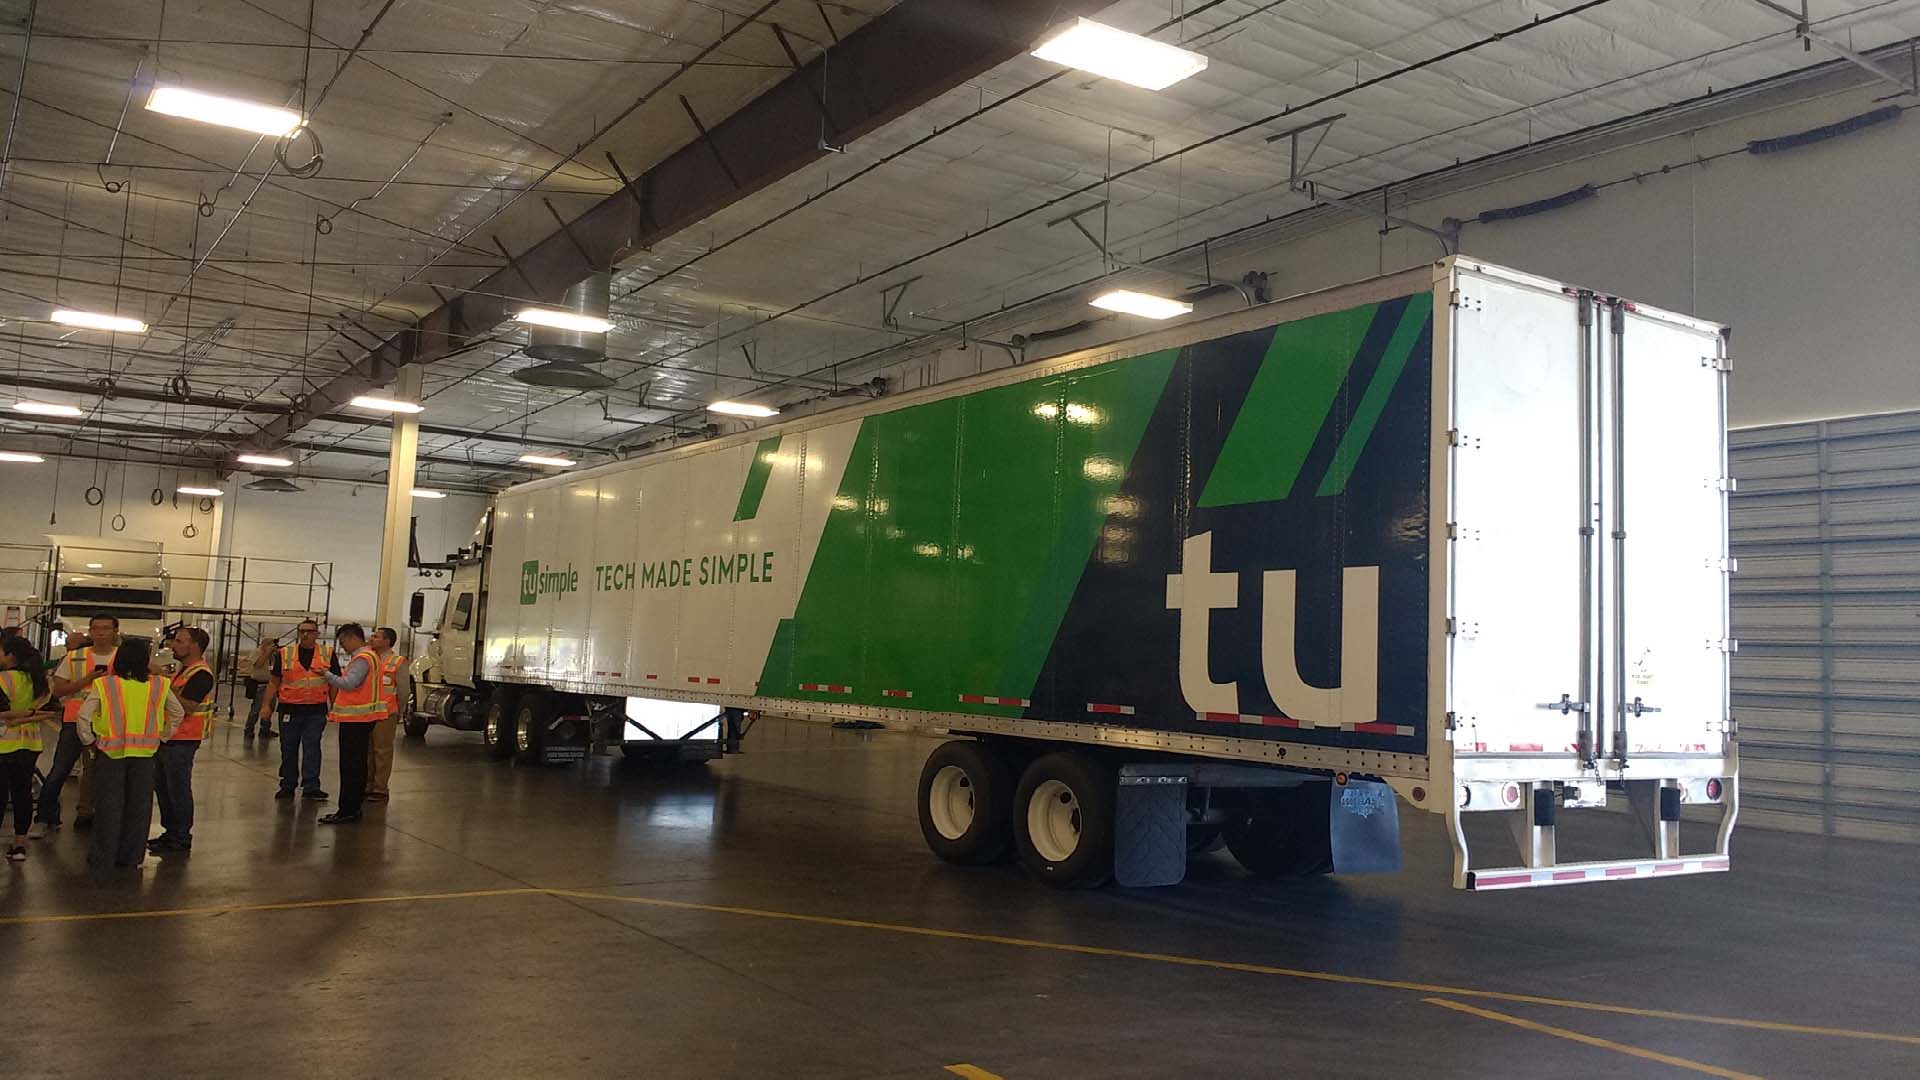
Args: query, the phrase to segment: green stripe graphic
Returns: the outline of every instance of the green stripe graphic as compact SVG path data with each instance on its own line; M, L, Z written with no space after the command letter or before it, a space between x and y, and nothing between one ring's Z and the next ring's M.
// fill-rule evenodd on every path
M1395 331L1357 408L1351 424L1343 434L1327 472L1315 494L1322 497L1341 493L1345 488L1412 353L1431 316L1431 293L1421 293L1410 297Z
M776 454L783 438L777 436L762 441L757 445L752 463L741 492L733 520L738 521L750 520L756 517L771 474Z
M1339 393L1379 306L1365 306L1323 314L1278 327L1197 505L1204 508L1283 500L1289 495Z

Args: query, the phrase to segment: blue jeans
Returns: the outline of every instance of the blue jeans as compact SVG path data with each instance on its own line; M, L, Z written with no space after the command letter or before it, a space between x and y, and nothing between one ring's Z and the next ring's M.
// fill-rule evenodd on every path
M62 722L51 766L45 775L38 804L37 820L47 825L53 826L61 824L61 810L59 800L64 784L70 777L84 750L77 734L76 724Z
M298 712L281 711L281 764L279 776L280 791L292 791L297 785L306 792L320 792L321 754L322 737L327 724L325 705Z
M198 739L162 743L156 755L156 782L155 789L163 836L183 844L190 844L194 817L194 805L191 776L195 755L200 746Z

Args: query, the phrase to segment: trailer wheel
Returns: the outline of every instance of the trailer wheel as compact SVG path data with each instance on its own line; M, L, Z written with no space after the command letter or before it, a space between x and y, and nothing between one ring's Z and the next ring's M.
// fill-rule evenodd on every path
M1116 781L1114 770L1082 752L1055 752L1041 756L1025 769L1014 799L1014 837L1020 860L1029 872L1052 888L1064 890L1097 887L1113 876Z
M407 737L415 739L423 739L432 723L427 719L416 714L409 714L404 721L404 732Z
M514 753L516 739L515 728L518 695L511 689L506 687L496 687L489 697L482 727L483 741L489 757L503 761Z
M1330 785L1325 782L1311 782L1289 788L1257 789L1238 791L1223 830L1229 852L1256 878L1276 878L1325 874L1333 871L1330 826Z
M543 763L543 754L549 725L553 722L553 703L549 695L537 692L524 694L516 711L512 743L516 760L522 764L534 765Z
M924 839L935 855L945 861L963 865L981 865L999 860L1010 844L1014 781L1004 760L979 740L964 739L947 742L935 749L923 767L918 789L919 820Z

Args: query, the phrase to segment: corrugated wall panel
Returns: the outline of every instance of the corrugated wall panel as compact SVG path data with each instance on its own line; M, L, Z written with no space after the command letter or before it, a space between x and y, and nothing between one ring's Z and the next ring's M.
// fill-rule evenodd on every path
M1735 635L1742 644L1732 663L1734 710L1741 723L1743 754L1743 819L1752 824L1843 836L1920 841L1920 412L1735 431L1730 438L1733 472L1740 482L1731 509L1733 551L1739 562L1732 598Z

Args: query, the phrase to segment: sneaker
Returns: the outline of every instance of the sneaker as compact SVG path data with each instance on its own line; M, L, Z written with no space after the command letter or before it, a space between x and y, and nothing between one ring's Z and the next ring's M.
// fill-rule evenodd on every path
M283 800L292 799L295 793L293 788L282 788L277 790L274 798L277 800Z
M191 851L191 841L183 842L169 836L162 836L149 841L147 846L150 853L156 854L187 853Z
M22 862L26 860L28 854L26 846L17 839L6 849L6 859L10 862Z
M317 822L323 825L333 825L358 823L362 819L360 814L349 814L333 813L318 817Z
M304 791L303 797L308 800L323 801L330 797L328 793L323 790L315 789Z
M36 821L31 824L28 834L28 839L37 840L45 839L48 835L50 828L47 822Z

